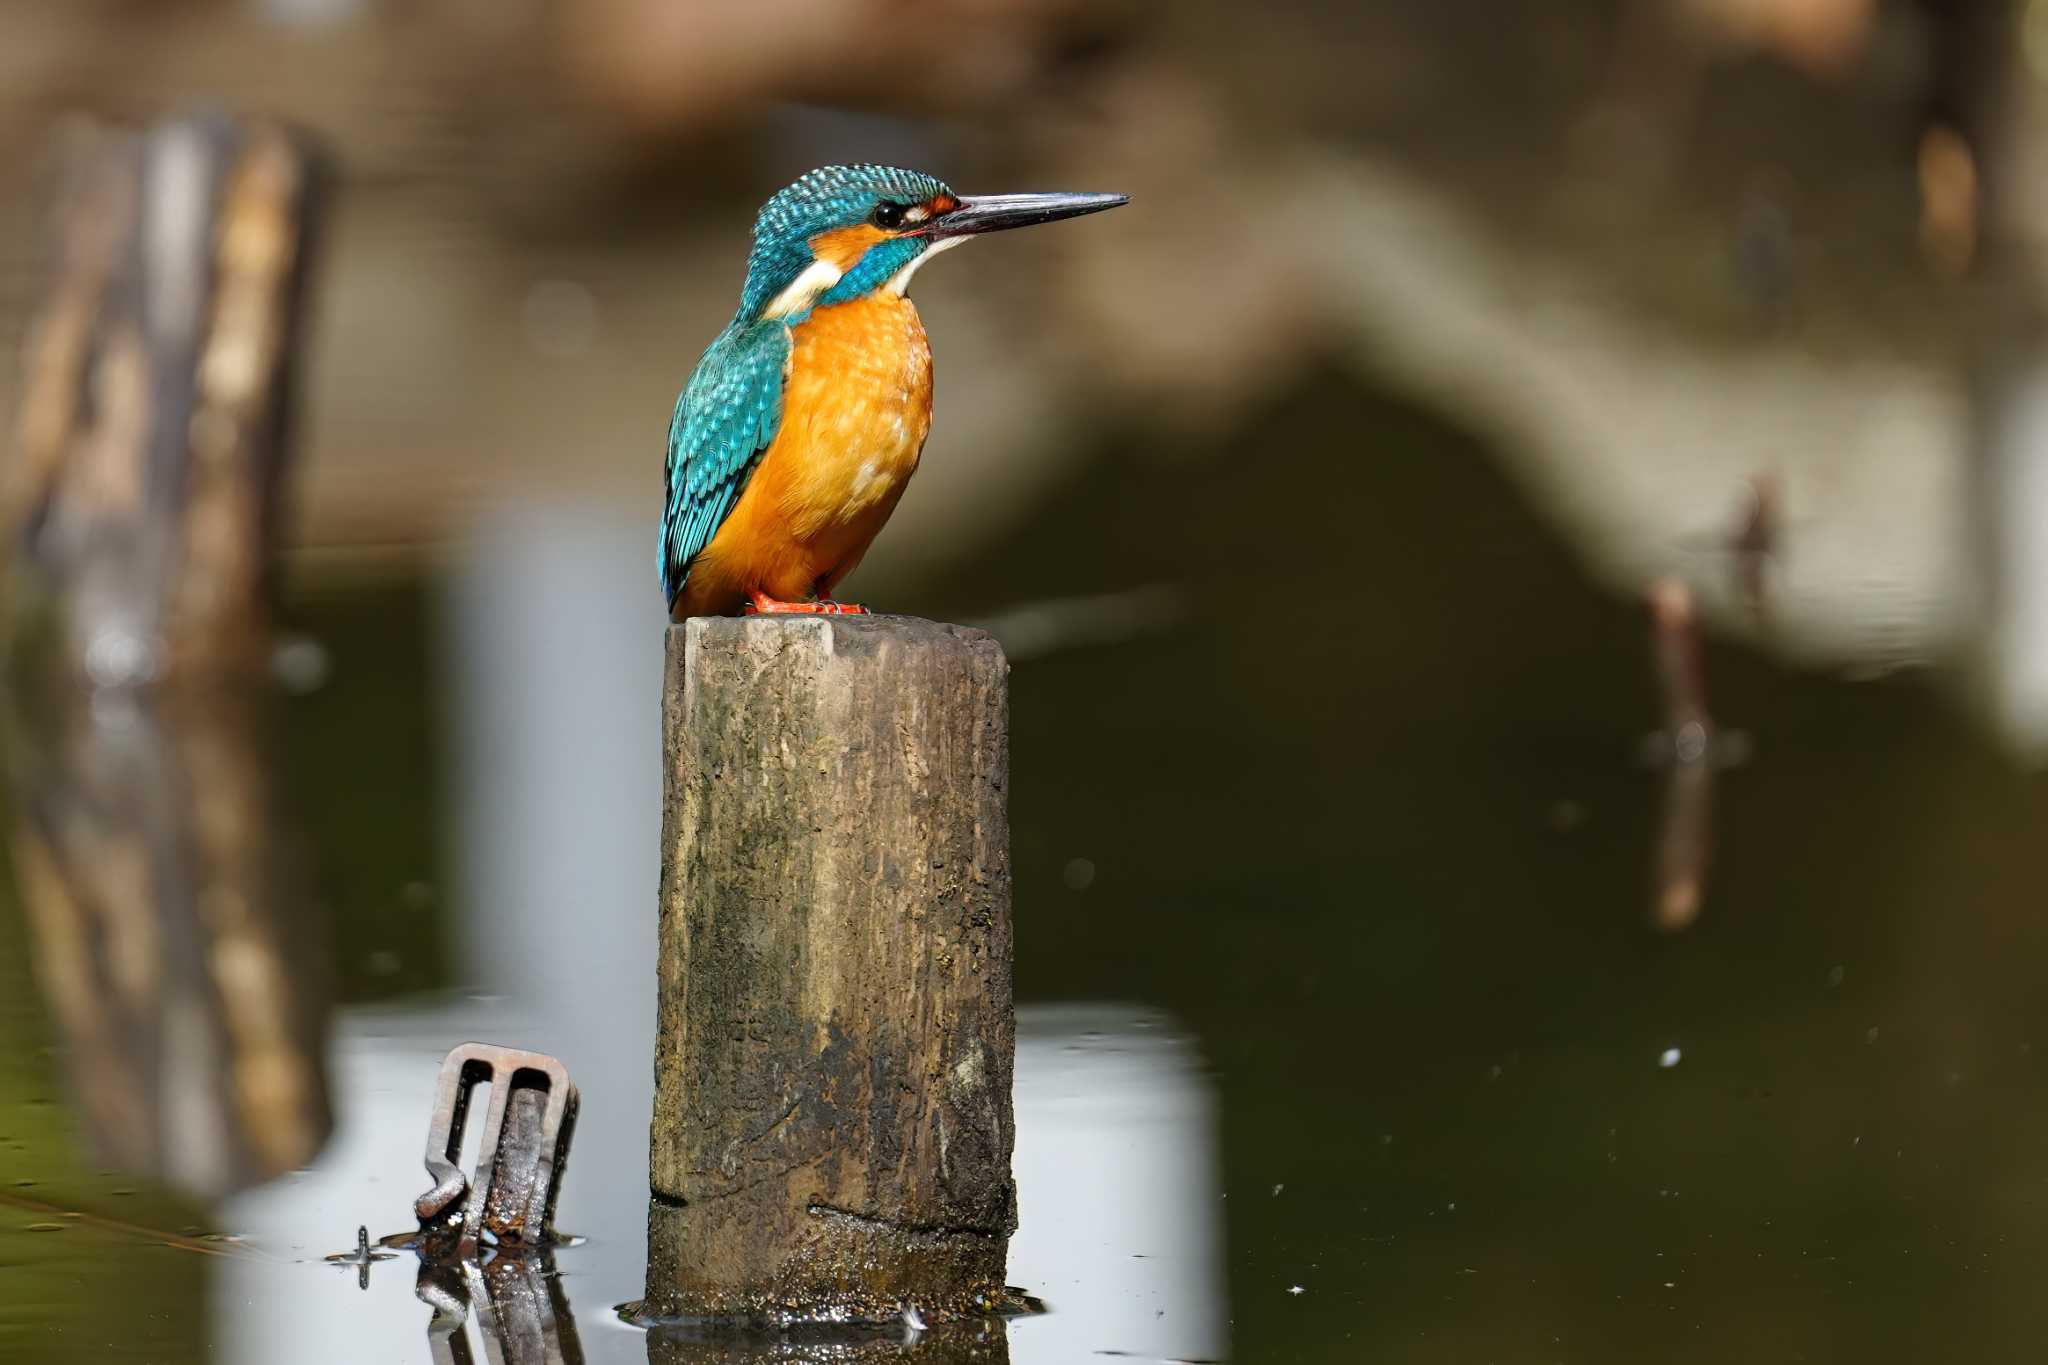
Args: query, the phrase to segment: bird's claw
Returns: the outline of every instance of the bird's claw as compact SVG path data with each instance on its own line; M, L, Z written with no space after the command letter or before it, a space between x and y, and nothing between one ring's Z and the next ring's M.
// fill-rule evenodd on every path
M782 601L757 592L753 594L742 609L742 614L748 616L768 614L773 615L870 615L869 608L857 603L845 603L823 598L801 602Z

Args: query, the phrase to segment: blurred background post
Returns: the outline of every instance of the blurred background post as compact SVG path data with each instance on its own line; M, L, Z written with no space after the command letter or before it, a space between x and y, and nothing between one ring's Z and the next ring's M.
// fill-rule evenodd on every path
M62 144L45 301L27 338L14 448L6 468L7 620L6 738L14 867L33 936L38 979L63 1037L67 1072L98 1161L213 1198L289 1171L315 1155L329 1128L318 989L307 990L308 931L294 907L276 801L269 704L277 508L287 459L297 350L316 202L313 160L278 126L196 117L137 132L73 125Z
M848 157L942 166L958 184L1128 183L1136 198L1116 228L964 255L923 302L948 359L932 452L871 584L921 583L1021 515L1088 457L1076 434L1131 423L1156 433L1235 433L1312 364L1329 364L1456 417L1608 587L1632 595L1660 574L1687 579L1715 628L1748 635L1757 614L1720 536L1760 480L1773 489L1786 542L1770 580L1772 645L1794 660L1868 672L1938 661L1987 663L1991 721L2030 748L2025 653L1980 642L2015 631L2028 576L2010 551L1984 558L1977 506L1999 507L2009 457L1971 458L2011 404L1970 398L2014 365L2016 257L2038 220L2030 128L2040 16L2021 0L1512 0L1486 9L1502 42L1474 36L1457 6L1292 4L1275 23L1230 9L1039 0L750 4L738 0L451 3L404 15L377 0L189 0L126 13L13 0L0 117L0 172L28 186L62 115L148 112L197 97L283 113L318 130L349 168L326 304L314 321L310 446L294 558L332 572L427 563L492 504L573 496L637 515L651 477L648 433L725 314L750 208L801 168ZM20 330L35 261L26 195L0 223L0 314Z

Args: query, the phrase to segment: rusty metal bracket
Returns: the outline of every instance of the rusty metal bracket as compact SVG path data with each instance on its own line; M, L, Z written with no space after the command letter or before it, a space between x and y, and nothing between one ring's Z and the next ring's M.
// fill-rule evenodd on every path
M553 1216L579 1105L579 1096L560 1060L538 1053L472 1042L452 1048L442 1063L424 1163L434 1185L414 1202L423 1238L437 1240L455 1236L460 1254L469 1255L484 1240L499 1245L539 1245L553 1240ZM476 1086L486 1083L492 1087L474 1174L464 1173L458 1163Z

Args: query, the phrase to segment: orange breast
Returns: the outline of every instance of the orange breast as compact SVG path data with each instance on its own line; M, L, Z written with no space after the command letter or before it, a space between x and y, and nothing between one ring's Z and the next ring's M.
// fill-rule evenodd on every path
M755 589L784 600L803 600L830 592L856 565L892 511L915 467L930 424L932 365L927 339L913 304L901 295L883 293L815 311L792 331L794 344L778 433L729 517L691 568L681 603L682 615L732 611Z

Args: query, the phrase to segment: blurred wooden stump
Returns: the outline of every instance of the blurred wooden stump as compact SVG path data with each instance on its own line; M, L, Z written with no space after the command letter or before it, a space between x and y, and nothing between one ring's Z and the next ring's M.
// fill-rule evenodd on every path
M11 633L20 644L35 617L47 611L60 659L96 685L123 685L260 665L267 643L269 587L319 175L302 141L275 125L197 117L141 133L75 129L62 152L52 228L52 271L45 304L28 337L14 453L0 490L12 561L8 581Z
M26 344L22 408L0 494L9 550L4 722L13 862L34 937L38 978L58 1027L86 1133L101 1162L219 1195L308 1161L330 1130L312 948L284 893L268 696L270 582L318 175L305 146L278 126L198 117L140 133L78 129L62 151L47 301Z

